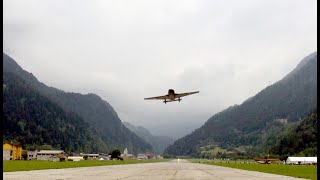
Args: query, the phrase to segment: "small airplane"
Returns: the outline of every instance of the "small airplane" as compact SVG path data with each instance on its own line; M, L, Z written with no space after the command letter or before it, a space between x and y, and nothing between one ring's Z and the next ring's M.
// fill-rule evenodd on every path
M199 91L183 93L174 93L176 92L172 89L169 89L167 95L154 97L144 98L144 100L154 100L152 99L161 100L165 100L162 102L166 103L169 102L178 101L180 102L182 100L181 97L197 93L199 93Z
M272 164L270 163L274 162L280 161L280 159L276 159L264 158L257 158L255 159L254 159L257 163L262 164Z

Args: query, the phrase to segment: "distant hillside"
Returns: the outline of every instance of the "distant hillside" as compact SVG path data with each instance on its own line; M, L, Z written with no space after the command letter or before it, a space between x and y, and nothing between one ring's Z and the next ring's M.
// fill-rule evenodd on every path
M3 54L3 68L4 72L10 72L15 74L22 78L25 82L33 88L39 91L41 95L45 96L53 102L63 109L68 112L74 112L79 116L93 128L99 135L97 138L101 138L106 145L108 150L112 150L113 147L117 147L123 150L127 148L134 153L152 151L151 145L147 143L142 139L125 127L121 122L117 114L111 106L110 104L103 100L98 96L94 94L90 94L84 95L77 93L68 93L46 85L40 82L30 73L24 70L11 58L4 53Z
M49 144L55 148L61 148L68 152L102 152L107 150L106 144L102 142L98 135L83 119L74 113L68 112L65 111L56 104L52 102L28 85L25 81L15 74L6 72L4 72L3 75L4 90L3 95L3 123L4 127L3 132L3 140L16 141L22 144L24 148L31 147L35 148L45 144Z
M216 114L212 117L201 127L190 134L178 140L172 145L165 150L165 154L172 155L183 155L200 156L203 149L207 147L212 146L233 150L242 147L254 147L258 145L258 141L262 133L266 128L268 124L272 123L274 119L287 119L289 123L295 122L306 115L314 109L317 105L317 53L313 53L302 60L300 64L290 73L286 77L274 84L266 88L253 97L250 98L241 104L231 107L226 110Z
M150 131L145 128L141 126L137 126L137 127L133 125L128 122L123 122L124 125L129 129L147 142L152 145L154 152L157 153L162 154L165 148L166 148L174 142L173 138L170 138L166 136L155 136L150 133Z
M282 132L279 139L278 139L276 144L271 148L270 152L275 153L273 154L278 154L281 156L285 156L283 159L288 156L317 156L317 111L313 111L313 112L304 118L303 118L301 123L295 127L290 131L286 131Z

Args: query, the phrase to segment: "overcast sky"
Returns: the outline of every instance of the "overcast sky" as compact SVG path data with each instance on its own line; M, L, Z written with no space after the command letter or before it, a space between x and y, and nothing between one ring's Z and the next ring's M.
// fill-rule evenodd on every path
M217 0L213 1L195 0L174 1L170 0L126 0L99 1L89 0L4 0L3 4L4 52L16 60L22 68L34 74L42 83L70 92L94 93L100 96L114 107L122 121L128 121L135 125L142 125L154 133L178 137L186 134L201 126L205 121L216 113L235 104L240 104L249 97L253 96L267 86L279 80L292 70L302 58L317 50L316 0ZM146 101L142 98L154 96L165 95L170 87L177 92L200 91L199 94L186 97L180 102L165 104L161 101Z

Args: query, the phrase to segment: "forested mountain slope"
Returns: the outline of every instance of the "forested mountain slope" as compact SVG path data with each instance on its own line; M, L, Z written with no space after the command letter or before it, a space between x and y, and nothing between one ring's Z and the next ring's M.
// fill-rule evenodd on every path
M315 110L307 116L303 118L301 123L295 127L290 131L286 132L283 132L275 145L271 148L270 152L274 154L278 154L281 156L317 156L317 110Z
M4 72L3 77L4 88L3 95L3 139L5 140L18 142L25 148L31 147L35 148L45 144L51 145L52 147L65 150L67 152L102 152L107 150L106 144L101 139L98 135L82 118L74 113L65 111L56 104L52 102L28 85L25 81L15 74L6 72Z
M110 104L103 100L98 96L94 94L83 95L78 93L70 93L51 87L49 87L39 81L30 73L22 69L14 60L4 53L3 54L3 71L14 73L20 77L31 87L37 90L42 95L46 97L63 109L68 112L74 112L84 120L91 127L98 133L98 140L100 137L106 145L109 152L114 147L120 148L121 151L127 148L134 153L152 151L151 145L147 143L123 125L117 114L111 106Z
M201 127L190 134L178 140L172 145L165 150L165 154L172 155L184 155L199 156L204 146L213 145L228 149L234 149L243 146L253 147L257 146L259 137L268 125L278 119L287 119L288 123L295 122L316 108L317 104L317 53L315 52L304 58L294 70L281 80L274 84L266 88L253 97L250 98L240 105L236 105L225 110L213 116Z

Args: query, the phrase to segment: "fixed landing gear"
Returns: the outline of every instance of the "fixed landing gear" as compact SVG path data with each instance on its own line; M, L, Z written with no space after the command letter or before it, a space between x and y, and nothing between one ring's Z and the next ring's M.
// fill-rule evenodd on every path
M167 101L166 98L163 102L166 104L168 102L179 101L179 102L183 99L180 98L178 99L171 100Z

